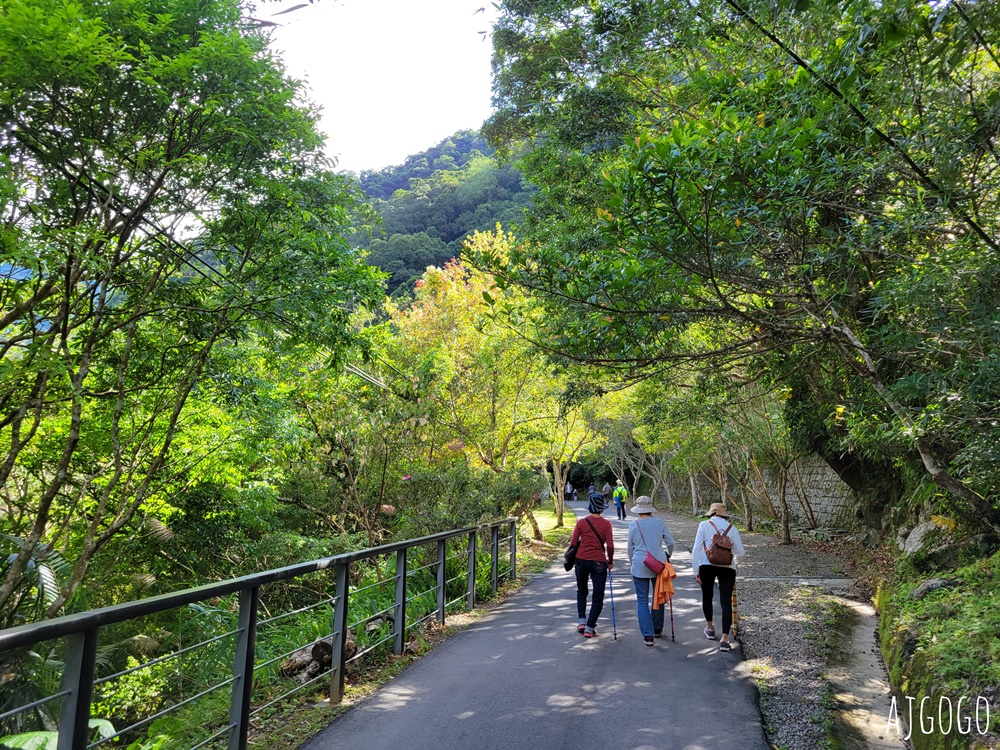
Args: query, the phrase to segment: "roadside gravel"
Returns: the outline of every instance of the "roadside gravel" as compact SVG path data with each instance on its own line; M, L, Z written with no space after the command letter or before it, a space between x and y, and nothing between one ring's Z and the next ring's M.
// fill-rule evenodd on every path
M827 665L822 640L832 634L821 632L828 615L829 601L817 593L832 593L844 598L859 599L860 595L848 578L847 561L808 539L798 539L791 545L782 545L774 534L740 532L748 555L741 561L737 578L738 638L745 659L740 668L757 682L761 697L761 709L768 741L774 747L783 750L814 750L826 746L827 725L833 715L828 686L823 677ZM700 519L677 513L661 512L679 544L690 550Z

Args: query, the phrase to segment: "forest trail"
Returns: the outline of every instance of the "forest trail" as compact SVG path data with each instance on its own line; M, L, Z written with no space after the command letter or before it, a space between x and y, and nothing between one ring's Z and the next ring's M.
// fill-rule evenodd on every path
M796 537L796 544L784 545L774 533L742 531L747 556L740 561L737 583L740 650L744 659L738 671L752 676L762 687L761 707L770 743L785 750L814 750L832 739L842 750L904 750L907 746L887 724L892 696L875 637L878 617L847 572L849 564L828 545L823 549ZM681 549L689 549L699 522L688 514L661 511ZM834 632L825 632L824 614L834 606L847 615L836 618ZM818 638L829 644L826 649L817 642ZM689 576L689 569L678 573Z
M302 750L333 750L337 748L391 748L455 750L533 748L599 748L611 750L767 750L754 682L738 670L741 658L738 644L731 653L719 653L717 642L703 638L699 591L690 576L679 575L674 606L675 642L659 638L654 649L645 648L637 625L635 596L624 560L626 522L612 520L620 572L612 576L617 641L612 634L611 597L607 595L596 638L584 640L576 631L575 578L555 563L498 607L406 668L399 676L301 746ZM680 572L690 565L690 554L680 545L673 559Z

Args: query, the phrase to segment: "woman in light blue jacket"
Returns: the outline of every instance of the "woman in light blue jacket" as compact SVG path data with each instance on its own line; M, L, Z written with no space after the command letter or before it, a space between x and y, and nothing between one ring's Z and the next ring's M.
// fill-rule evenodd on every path
M645 565L643 561L648 551L660 562L667 562L674 551L675 541L663 519L653 517L654 508L650 496L639 496L630 511L639 517L630 524L627 539L627 554L631 564L631 573L637 597L637 612L641 632L646 646L654 647L654 637L662 637L664 621L664 605L650 611L650 605L654 592L656 574Z

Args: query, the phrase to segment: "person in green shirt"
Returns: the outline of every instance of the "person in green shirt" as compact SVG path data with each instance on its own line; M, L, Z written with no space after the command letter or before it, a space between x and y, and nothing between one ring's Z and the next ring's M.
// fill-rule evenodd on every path
M627 520L626 506L628 495L627 489L624 485L622 479L617 479L617 485L613 491L613 497L616 508L617 518L621 520Z

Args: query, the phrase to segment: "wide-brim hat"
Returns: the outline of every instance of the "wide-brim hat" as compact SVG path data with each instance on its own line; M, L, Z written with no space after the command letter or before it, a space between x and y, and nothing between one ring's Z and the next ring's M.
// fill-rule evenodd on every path
M720 502L721 503L712 503L706 515L707 517L718 516L724 518L728 518L728 511L725 504Z
M629 511L635 514L652 514L655 510L652 499L648 496L639 496L636 500L635 504Z

